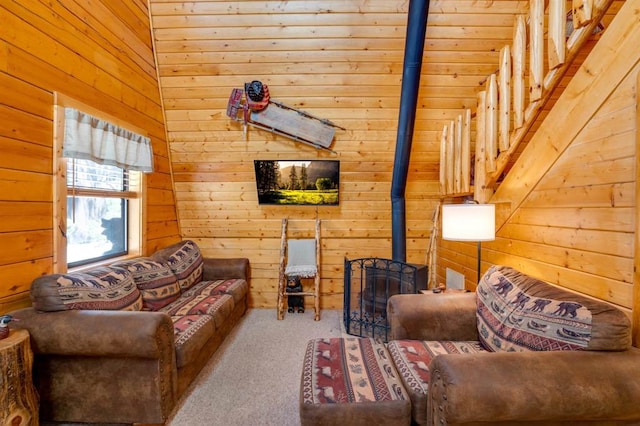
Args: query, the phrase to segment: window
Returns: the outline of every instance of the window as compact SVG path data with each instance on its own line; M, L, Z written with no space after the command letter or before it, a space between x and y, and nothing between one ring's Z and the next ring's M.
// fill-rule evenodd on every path
M55 150L54 167L56 174L54 190L54 251L53 268L55 273L66 273L70 268L83 267L120 257L131 257L143 254L143 231L144 173L153 171L153 155L150 142L144 131L72 99L56 94L54 145Z
M67 263L70 268L114 257L127 255L129 247L129 204L135 202L139 192L140 172L125 170L116 166L102 165L89 160L72 159L67 161Z

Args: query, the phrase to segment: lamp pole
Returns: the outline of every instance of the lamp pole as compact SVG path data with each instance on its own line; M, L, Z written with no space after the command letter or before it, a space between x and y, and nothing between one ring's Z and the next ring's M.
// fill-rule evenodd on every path
M478 241L477 244L477 279L476 284L480 283L481 271L481 241Z

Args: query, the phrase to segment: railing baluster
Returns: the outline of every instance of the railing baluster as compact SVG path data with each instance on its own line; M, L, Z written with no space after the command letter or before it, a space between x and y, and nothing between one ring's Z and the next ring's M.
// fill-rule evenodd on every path
M565 63L566 43L566 4L565 0L549 0L548 36L548 59L549 69L554 69Z
M462 193L462 181L461 183L462 166L462 115L458 115L456 122L455 132L454 137L455 137L454 144L455 144L454 151L454 169L455 193Z
M510 123L511 77L511 61L510 46L506 45L500 50L499 89L499 145L500 151L505 151L509 149L510 127Z
M525 74L526 52L526 24L524 15L518 15L514 26L513 47L512 51L513 65L512 77L513 83L513 100L514 122L514 130L522 127L524 120L525 88Z
M572 0L572 8L573 24L574 30L581 28L587 25L592 22L593 18L593 0Z
M449 130L447 136L447 148L446 169L446 173L447 193L451 194L454 193L454 121L452 120L449 125Z
M480 91L477 96L476 131L475 160L474 195L474 199L480 203L486 203L492 194L492 190L486 187L486 166L487 162L486 149L486 132L485 127L486 119L485 115L486 107L486 91Z
M446 146L447 148L447 143L448 126L444 125L441 135L440 142L440 166L439 170L440 186L440 190L441 194L447 194L446 181L446 161L447 153Z
M537 117L582 47L596 29L613 0L572 0L573 30L567 35L567 21L566 4L565 0L529 0L529 15L515 15L512 46L505 46L500 52L499 74L490 74L486 81L485 90L478 94L476 114L475 173L473 183L474 198L481 203L488 202L493 193L495 184L535 121ZM471 192L470 159L471 110L466 110L462 116L444 126L441 136L440 169L440 189L443 196L459 196ZM544 75L545 35L545 3L548 3L548 40L546 40L548 72ZM529 95L526 94L525 81L527 53L529 65ZM527 32L527 16L529 28Z
M530 40L529 44L530 50L530 64L529 87L529 102L532 103L538 100L542 97L544 66L543 58L544 52L544 0L530 0L530 15L529 30Z
M493 73L487 81L486 93L485 118L485 148L487 164L486 167L487 172L491 172L495 170L495 160L498 154L497 147L497 137L498 133L497 124L497 109L498 105L497 80L496 75Z
M471 157L470 159L471 131L471 110L466 108L462 126L462 150L461 154L462 160L461 180L462 184L462 192L468 193L470 190L470 165Z

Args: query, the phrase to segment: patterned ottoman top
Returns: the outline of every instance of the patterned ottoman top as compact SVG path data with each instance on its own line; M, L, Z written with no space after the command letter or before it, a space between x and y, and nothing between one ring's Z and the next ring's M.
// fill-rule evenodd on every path
M450 354L468 354L482 352L487 352L481 345L479 341L430 341L408 340L394 340L388 343L387 348L399 373L402 377L407 389L414 394L424 396L426 404L426 397L428 390L430 376L429 365L434 358L439 355Z
M352 403L385 401L408 400L408 396L401 383L385 346L367 338L350 337L352 338L332 338L311 340L308 344L303 367L302 404Z

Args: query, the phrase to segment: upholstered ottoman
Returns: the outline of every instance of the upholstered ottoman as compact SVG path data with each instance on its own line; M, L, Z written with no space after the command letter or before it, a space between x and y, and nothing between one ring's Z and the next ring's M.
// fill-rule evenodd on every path
M312 425L363 425L370 426L375 424L394 425L409 425L411 421L411 404L385 346L369 338L348 337L309 340L305 355L301 382L300 409L301 424L305 426Z

